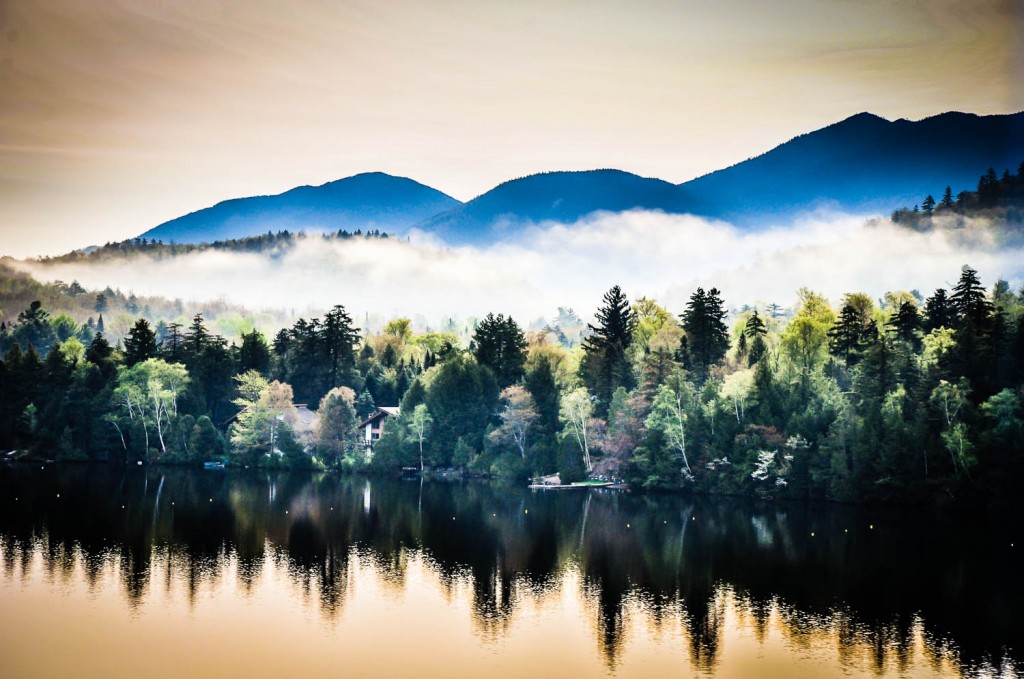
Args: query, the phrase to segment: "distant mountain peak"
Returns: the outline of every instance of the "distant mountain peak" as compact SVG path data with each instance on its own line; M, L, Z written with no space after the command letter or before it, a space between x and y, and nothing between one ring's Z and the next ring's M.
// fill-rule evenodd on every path
M318 186L303 185L278 194L230 199L164 223L140 235L169 242L208 242L231 239L284 230L295 231L381 230L391 233L402 233L412 226L432 216L461 204L457 199L406 177L398 177L381 172L367 172L324 183Z
M824 207L854 213L887 213L951 186L954 191L971 188L987 167L1016 168L1024 158L1024 113L987 115L950 111L918 120L891 120L865 111L794 138L758 156L678 185L613 168L547 171L509 180L465 203L413 180L377 171L361 173L315 186L299 186L281 194L229 200L167 222L141 235L166 241L193 242L231 239L280 230L378 230L400 235L415 226L455 243L487 244L521 231L524 226L548 221L569 223L596 212L622 212L634 209L691 214L730 221L744 229L790 221L799 214Z

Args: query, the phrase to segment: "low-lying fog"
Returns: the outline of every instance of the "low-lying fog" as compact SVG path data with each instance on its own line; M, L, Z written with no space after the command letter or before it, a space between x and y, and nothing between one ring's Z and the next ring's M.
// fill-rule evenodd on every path
M824 293L835 302L845 291L863 291L877 298L888 290L917 289L927 296L937 287L951 287L965 263L978 270L986 287L1003 277L1017 289L1024 278L1024 245L1019 238L1011 243L977 222L966 229L919 233L898 227L887 220L870 221L861 215L812 214L792 224L758 231L742 231L729 224L695 217L637 211L594 215L570 225L528 225L510 239L488 247L450 247L427 234L413 232L408 240L355 239L329 242L309 237L274 258L264 254L205 251L159 261L143 256L124 262L57 264L24 263L19 265L43 280L77 280L88 288L116 287L124 291L195 300L223 298L257 309L275 308L317 312L340 302L358 318L363 314L422 316L432 320L450 316L469 317L491 312L510 313L522 322L552 315L558 306L572 307L584 318L590 317L608 288L618 283L631 298L651 296L678 314L696 286L719 287L729 307L766 301L791 306L801 285Z

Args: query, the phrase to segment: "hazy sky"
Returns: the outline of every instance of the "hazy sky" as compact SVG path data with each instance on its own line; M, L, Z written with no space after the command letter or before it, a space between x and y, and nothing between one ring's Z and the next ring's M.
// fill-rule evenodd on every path
M979 0L707 0L605 2L600 0L424 1L85 0L0 0L0 254L46 254L135 235L163 221L231 197L279 192L300 184L317 184L365 171L379 170L416 179L465 201L506 179L543 170L613 167L679 182L754 156L789 138L865 110L893 119L926 117L949 109L1001 114L1024 109L1024 2Z

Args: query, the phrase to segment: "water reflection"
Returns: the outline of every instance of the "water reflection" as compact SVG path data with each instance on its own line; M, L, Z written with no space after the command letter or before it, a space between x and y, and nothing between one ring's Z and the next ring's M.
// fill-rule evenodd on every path
M1019 582L1021 562L1012 529L976 520L963 524L927 516L826 507L778 506L592 491L543 493L490 483L429 483L315 475L82 467L8 467L0 469L0 563L5 581L25 580L37 558L52 586L73 586L79 576L91 589L113 570L127 606L134 609L162 585L164 594L181 587L190 606L229 579L235 591L249 596L269 569L286 574L294 596L329 622L340 618L363 570L369 568L387 589L405 591L411 568L425 567L449 604L467 596L474 634L484 643L500 642L523 610L555 606L568 587L580 602L595 646L607 671L616 671L627 642L652 635L680 639L692 669L730 673L721 663L724 648L753 642L759 647L777 643L811 656L822 648L833 648L840 669L904 675L920 662L933 673L1006 674L1018 672L1024 590Z

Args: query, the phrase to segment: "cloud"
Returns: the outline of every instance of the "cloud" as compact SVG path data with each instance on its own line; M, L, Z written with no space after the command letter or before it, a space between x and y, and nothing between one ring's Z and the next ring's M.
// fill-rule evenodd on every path
M861 216L819 213L790 224L752 232L697 217L635 211L618 214L597 214L570 225L550 224L527 225L513 238L485 248L447 246L429 234L413 233L408 242L396 240L325 241L313 236L273 255L206 251L161 261L142 256L127 262L21 265L40 279L76 280L89 287L113 286L138 293L197 300L223 298L256 309L278 308L309 315L341 303L359 318L367 315L424 317L433 323L452 315L462 318L493 312L510 313L522 322L553 315L558 306L569 306L585 317L593 313L607 289L618 283L630 297L651 296L678 314L696 286L718 287L731 307L760 301L791 305L798 287L806 286L828 295L835 303L844 292L863 291L876 298L893 289L917 289L925 294L955 282L964 263L978 269L987 284L1004 277L1016 287L1024 280L1024 246L1002 241L984 223L920 234L883 220L870 221Z

